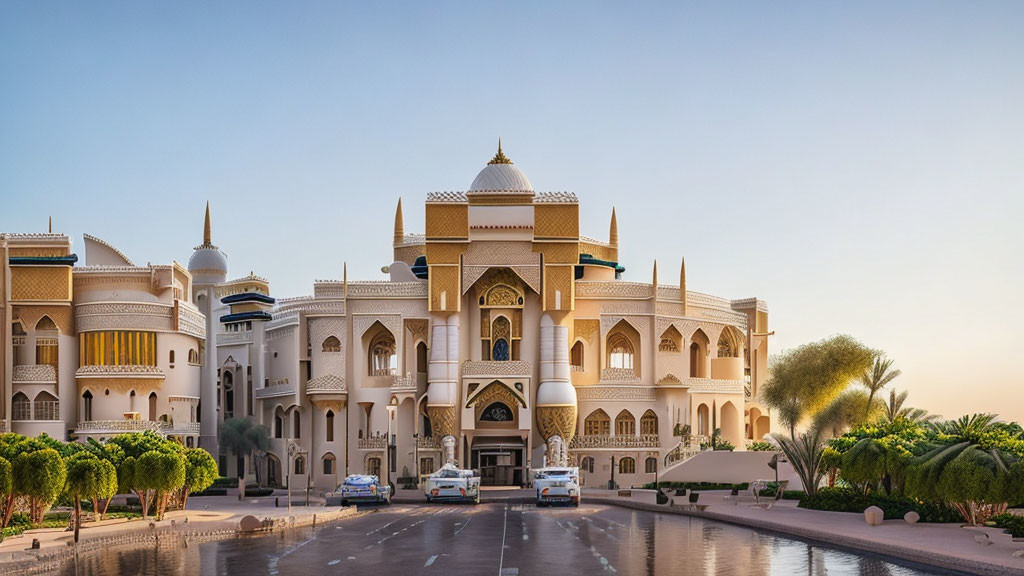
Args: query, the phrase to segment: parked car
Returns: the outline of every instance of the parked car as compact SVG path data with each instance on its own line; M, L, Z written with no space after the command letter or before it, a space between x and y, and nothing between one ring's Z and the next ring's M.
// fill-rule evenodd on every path
M474 503L480 503L480 477L472 470L463 470L450 463L446 464L429 476L424 483L424 491L427 502L444 501L470 501Z
M548 467L534 470L534 485L537 491L537 506L545 506L555 503L564 503L579 507L581 492L579 471L578 467Z
M336 502L344 506L358 502L373 502L387 505L391 503L392 494L389 486L382 484L376 475L366 475L354 474L346 477L343 483L333 492L327 495L328 503Z

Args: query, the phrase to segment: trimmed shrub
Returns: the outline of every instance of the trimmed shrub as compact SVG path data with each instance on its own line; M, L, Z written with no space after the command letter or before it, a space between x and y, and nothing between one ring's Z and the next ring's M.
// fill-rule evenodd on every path
M990 522L995 526L1003 529L1014 538L1024 538L1024 516L1007 513L994 516Z
M849 488L823 488L813 495L805 495L800 499L799 507L814 510L861 513L870 506L877 506L883 510L885 519L901 519L908 512L913 510L919 514L922 522L937 523L952 523L961 522L962 518L956 510L942 503L918 501L910 498L887 496L875 493L865 494Z

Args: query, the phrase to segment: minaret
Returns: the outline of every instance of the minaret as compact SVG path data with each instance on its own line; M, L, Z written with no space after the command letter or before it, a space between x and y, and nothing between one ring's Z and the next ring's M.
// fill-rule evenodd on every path
M685 258L681 258L680 275L680 295L682 302L682 312L684 316L687 314L687 298L686 281Z
M618 247L619 241L617 226L617 221L615 209L613 206L610 225L609 238L609 244L613 247Z
M653 296L656 300L657 297L658 283L658 277L657 260L655 259L654 261L652 279L652 286Z
M394 235L393 244L396 246L404 242L404 226L402 208L402 202L401 197L398 200L394 222Z
M48 228L48 233L51 233L52 235L52 216L49 217Z

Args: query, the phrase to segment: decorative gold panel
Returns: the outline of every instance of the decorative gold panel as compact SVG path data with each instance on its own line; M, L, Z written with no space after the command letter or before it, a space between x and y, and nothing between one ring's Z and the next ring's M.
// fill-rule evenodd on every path
M573 339L582 339L589 342L593 342L600 329L600 321L596 319L576 319L574 322L574 330Z
M544 287L544 310L561 310L565 311L574 309L574 289L573 266L565 265L546 265L544 269L545 280ZM560 291L560 306L556 306L555 291Z
M544 256L545 263L552 263L577 264L579 255L579 244L575 242L565 242L561 243L547 242L535 242L533 250L536 252L541 252Z
M49 267L19 267L11 267L11 301L28 300L47 300L70 301L72 297L71 283L72 273L72 268L67 266Z
M538 430L546 442L551 437L557 435L562 437L567 445L575 435L578 411L576 406L541 406L536 409L536 414Z
M9 256L14 257L52 257L67 256L69 252L68 248L58 247L11 247Z
M578 204L536 204L534 208L534 238L579 238Z
M467 244L463 243L427 243L425 252L427 259L428 265L441 264L458 264L461 254L466 251Z
M74 333L71 306L52 306L17 305L13 307L13 320L21 320L25 329L30 329L36 326L40 318L45 315L50 317L64 335L70 335Z
M496 381L489 384L482 390L468 401L466 407L475 407L477 418L482 410L494 402L501 402L512 408L518 406L527 407L524 399L510 388L501 382Z
M579 254L588 254L597 259L614 262L618 262L618 252L617 248L591 243L581 242L579 246Z
M425 254L424 247L425 246L420 245L416 246L407 246L394 248L394 260L407 263L411 266L413 265L418 257Z
M437 204L427 203L426 207L425 224L427 239L444 238L468 238L469 233L468 218L468 204Z
M427 406L427 414L430 421L433 438L442 438L445 436L454 436L456 432L455 406Z
M442 293L446 293L443 311L454 312L459 311L461 302L461 293L459 286L460 275L458 266L444 266L430 265L429 270L430 298L430 312L442 311Z

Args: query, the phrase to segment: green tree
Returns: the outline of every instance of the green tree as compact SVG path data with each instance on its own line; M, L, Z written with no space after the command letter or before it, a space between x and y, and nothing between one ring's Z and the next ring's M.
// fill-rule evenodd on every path
M834 438L866 420L865 413L869 419L873 415L881 414L883 409L880 402L874 401L863 390L847 390L837 396L828 404L814 415L812 421L814 426L821 430L823 434Z
M116 481L111 480L116 477L116 472L110 462L100 459L88 452L79 452L66 460L66 493L73 499L75 519L74 524L74 541L78 543L81 520L81 500L86 499L111 498L116 490Z
M902 373L897 369L891 369L893 363L893 359L888 359L880 354L875 357L872 367L864 372L860 377L859 381L869 392L864 414L864 420L868 419L874 398L879 391Z
M66 474L64 461L56 450L51 447L39 450L21 453L15 460L13 464L14 487L16 492L28 498L30 503L30 517L33 524L41 523L45 513L64 489Z
M924 500L940 500L957 509L966 521L973 525L983 524L990 517L1005 511L1009 503L1024 500L1024 439L1010 427L999 425L992 414L975 414L952 421L933 423L933 448L911 462L906 483L906 494Z
M135 489L140 495L140 503L144 494L147 500L143 503L144 515L150 501L155 503L157 519L162 519L165 510L167 499L171 492L181 489L185 481L185 459L181 454L176 452L152 450L141 455L134 463L134 481Z
M803 485L805 492L810 495L815 494L822 479L828 471L823 458L825 447L820 431L813 428L794 437L774 433L773 437L787 458Z
M124 450L118 444L110 443L101 443L90 437L84 445L84 450L100 459L110 463L113 474L106 478L108 485L108 492L113 491L109 497L93 497L93 509L99 520L103 519L114 495L121 493L129 493L131 489L126 487L122 492L117 473L117 469L125 458Z
M123 458L117 468L118 492L125 493L134 492L139 498L143 511L143 516L147 517L151 507L159 506L150 478L151 468L140 468L140 462L143 455L153 452L174 455L181 459L181 455L185 449L181 444L167 439L151 431L139 433L122 434L110 439L108 443L119 447ZM145 483L140 485L140 480Z
M185 464L185 478L180 497L181 507L184 508L187 503L189 493L201 492L210 486L218 476L218 467L216 462L208 452L201 448L189 448L184 452Z
M227 451L237 456L249 455L256 464L257 483L262 487L261 467L262 456L270 449L270 439L268 429L264 426L254 424L251 420L244 418L230 418L221 423L218 433L220 446ZM243 470L239 470L239 477L243 476Z
M3 531L9 518L8 510L13 508L14 504L13 493L13 476L12 467L9 461L0 456L0 524L0 541L3 541Z
M830 404L857 377L870 367L876 353L848 335L840 335L783 352L773 360L771 376L764 384L761 391L765 403L776 412L781 423L789 428L790 440L796 441L796 426L805 418L815 414Z

